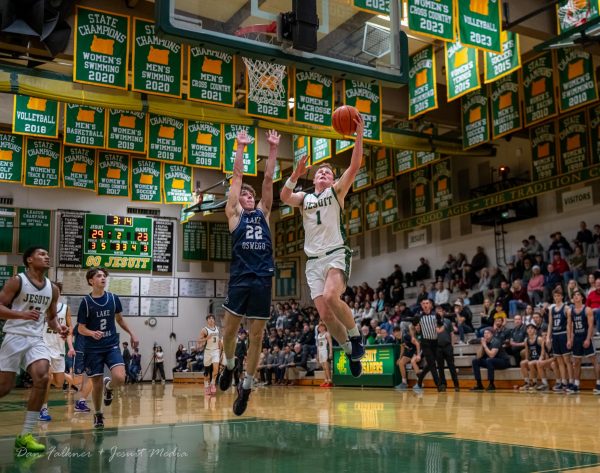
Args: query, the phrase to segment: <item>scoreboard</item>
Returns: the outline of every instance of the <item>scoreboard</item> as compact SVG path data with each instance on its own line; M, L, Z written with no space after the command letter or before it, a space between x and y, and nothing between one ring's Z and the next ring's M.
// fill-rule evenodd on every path
M152 271L152 250L153 222L152 218L126 216L85 214L84 231L83 268L103 266L108 269L123 270Z

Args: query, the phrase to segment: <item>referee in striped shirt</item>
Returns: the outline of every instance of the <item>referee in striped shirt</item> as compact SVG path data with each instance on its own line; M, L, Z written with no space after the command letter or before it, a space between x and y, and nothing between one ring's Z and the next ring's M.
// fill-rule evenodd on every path
M426 360L431 372L436 387L440 390L440 385L436 361L437 360L438 340L438 332L444 330L443 323L435 313L432 299L426 299L421 302L421 312L416 316L421 328L422 338L421 345L423 356Z

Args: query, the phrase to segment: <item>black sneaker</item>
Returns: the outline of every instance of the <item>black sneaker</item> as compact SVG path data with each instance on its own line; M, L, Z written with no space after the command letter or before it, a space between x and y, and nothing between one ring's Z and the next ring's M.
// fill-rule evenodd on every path
M475 392L480 392L484 391L484 389L483 385L479 384L474 387L470 388L470 391Z
M445 384L440 384L442 385L439 385L437 389L439 393L440 392L446 392L447 388Z
M226 366L220 376L219 382L219 386L221 391L227 391L230 387L232 382L234 369L229 370Z
M351 361L357 361L361 359L365 354L365 350L362 341L362 337L358 336L350 337L349 341L351 342L352 348L352 352L350 357Z
M494 384L490 383L486 389L487 392L494 392L496 389Z
M360 360L354 361L350 358L349 359L349 365L351 373L354 378L359 378L362 374L362 365Z
M113 398L113 391L112 389L108 389L107 386L108 382L110 382L111 378L105 376L104 381L104 394L103 398L104 404L105 406L109 406L112 402Z
M244 413L247 407L249 397L252 390L243 388L243 382L239 381L237 388L237 397L233 405L233 411L235 415L240 416Z
M97 413L95 414L94 415L94 423L93 425L95 429L103 429L104 427L104 420L103 413Z

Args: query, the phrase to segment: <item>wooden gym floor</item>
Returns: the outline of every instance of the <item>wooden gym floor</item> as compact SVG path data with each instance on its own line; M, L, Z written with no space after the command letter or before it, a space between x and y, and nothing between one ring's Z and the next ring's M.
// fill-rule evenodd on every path
M259 388L252 395L246 415L238 418L232 414L233 391L210 398L204 397L202 385L143 385L126 386L105 411L105 430L101 432L92 429L92 414L73 413L73 397L54 390L50 403L51 423L38 423L38 433L49 449L42 457L20 458L13 453L14 435L19 432L23 421L26 391L18 389L0 401L0 472L178 472L379 472L451 473L456 472L600 472L600 437L598 433L600 397L587 392L576 395L503 392L490 393L450 392L440 394L430 389L421 394L383 389L292 387Z

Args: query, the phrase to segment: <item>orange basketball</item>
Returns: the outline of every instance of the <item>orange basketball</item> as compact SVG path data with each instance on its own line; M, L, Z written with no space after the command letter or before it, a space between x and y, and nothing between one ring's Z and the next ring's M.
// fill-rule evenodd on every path
M359 113L355 107L351 106L344 105L336 109L333 114L333 127L339 134L344 135L353 135L356 131L356 126L354 119L358 117Z

